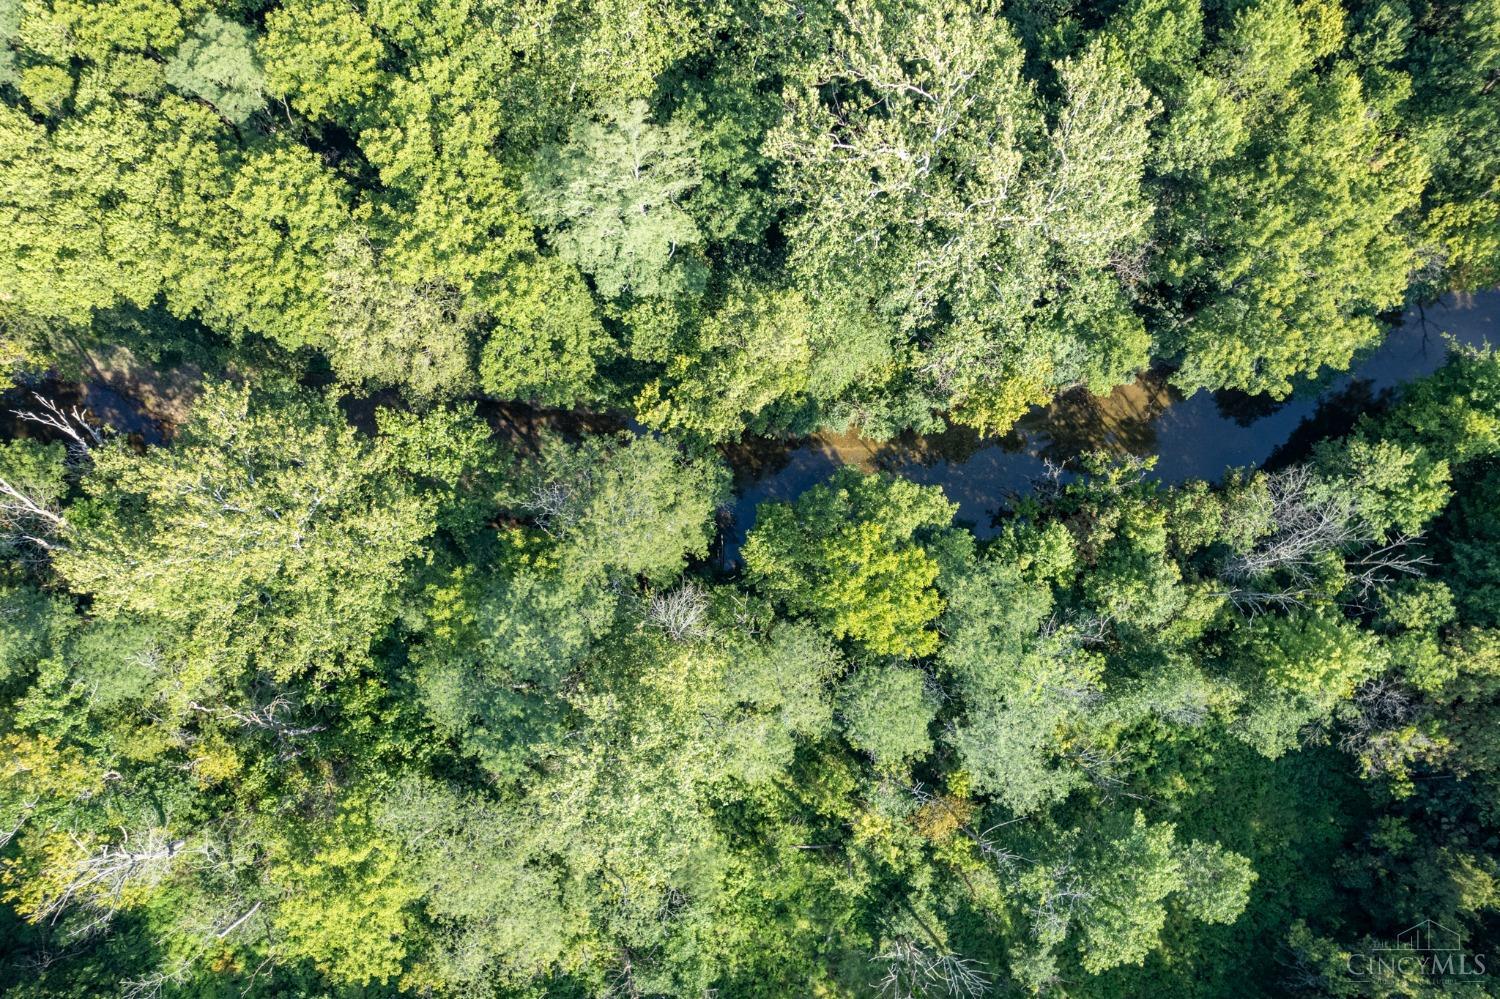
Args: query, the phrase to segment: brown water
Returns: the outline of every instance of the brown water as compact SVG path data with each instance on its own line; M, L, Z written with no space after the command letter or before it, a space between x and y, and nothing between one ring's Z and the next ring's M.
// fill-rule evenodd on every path
M1048 462L1066 466L1087 451L1157 458L1153 475L1169 484L1197 478L1217 482L1227 470L1297 460L1316 439L1346 432L1361 413L1379 408L1396 385L1436 370L1448 351L1448 336L1463 344L1500 343L1500 289L1453 298L1408 313L1380 346L1359 359L1349 372L1329 377L1282 402L1230 392L1182 395L1168 385L1164 373L1150 372L1100 398L1078 389L1028 413L1011 433L986 438L961 428L934 435L879 442L848 434L825 433L794 441L761 441L727 449L736 471L736 493L724 538L724 559L733 561L761 501L793 499L843 464L890 471L920 483L939 485L959 507L958 518L984 537L993 534L995 515L1048 471Z

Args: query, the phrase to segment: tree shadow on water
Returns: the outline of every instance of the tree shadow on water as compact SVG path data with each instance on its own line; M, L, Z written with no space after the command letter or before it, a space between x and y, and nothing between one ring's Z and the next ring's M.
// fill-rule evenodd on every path
M1131 383L1115 387L1105 396L1096 396L1081 387L1065 392L1047 406L1023 417L1017 427L1031 438L1044 442L1038 450L1039 456L1058 464L1064 464L1086 453L1099 452L1120 457L1150 455L1157 449L1157 420L1180 396L1169 386L1165 373L1145 370Z
M1379 414L1389 407L1393 394L1390 388L1375 390L1372 381L1358 378L1319 402L1314 412L1303 420L1270 454L1262 467L1273 471L1306 459L1320 440L1344 437L1353 431L1362 416Z

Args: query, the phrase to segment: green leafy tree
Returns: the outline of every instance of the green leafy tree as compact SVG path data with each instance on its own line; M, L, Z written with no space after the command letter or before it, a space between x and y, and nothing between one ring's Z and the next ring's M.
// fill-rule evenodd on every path
M460 394L473 385L473 342L483 317L453 288L438 281L414 287L393 281L378 260L373 247L355 235L345 235L334 245L325 282L330 360L344 381L376 387L401 386L417 401L429 401Z
M1331 481L1328 488L1350 492L1355 509L1378 531L1393 530L1414 535L1446 505L1450 496L1448 461L1435 458L1421 446L1404 446L1389 440L1371 441L1359 435L1343 441L1326 443L1320 450L1317 461Z
M615 344L605 331L593 299L577 269L558 258L543 258L517 267L508 275L502 301L505 306L495 315L494 326L480 352L479 373L485 392L503 398L534 400L545 405L569 405L594 396L599 364L615 354Z
M234 173L228 189L213 191L214 201L194 207L203 214L190 220L200 228L192 234L185 258L168 291L168 303L181 315L194 310L211 324L234 334L254 333L273 338L289 349L325 342L328 306L324 293L329 258L340 236L349 230L351 219L344 185L314 154L298 144L275 144L249 154ZM194 267L211 259L213 266Z
M705 457L690 457L672 443L656 436L589 437L573 446L554 439L546 444L535 470L525 478L519 504L556 543L570 570L586 578L598 574L622 573L660 583L670 582L684 570L688 556L705 557L713 532L713 514L727 494L728 474L717 462Z
M768 151L783 165L781 180L799 212L790 223L794 264L820 289L849 286L872 302L902 335L931 343L920 364L925 376L962 421L983 429L1004 428L1057 385L1084 380L1102 389L1145 361L1146 338L1110 265L1138 256L1150 211L1140 191L1146 147L1147 96L1107 47L1094 47L1057 68L1065 94L1056 129L1046 131L1043 109L1022 75L1023 53L1003 18L988 5L857 2L838 9L831 51L810 63L789 93L788 115L768 140Z
M1183 883L1181 903L1190 915L1207 923L1232 924L1240 917L1246 907L1250 891L1258 877L1247 857L1225 850L1220 844L1192 841L1183 852L1181 862Z
M778 778L793 758L797 740L827 733L832 714L825 687L841 663L827 642L806 629L779 628L767 640L726 632L678 641L653 629L616 632L588 656L588 667L564 693L570 727L567 735L529 747L549 761L545 767L517 772L526 793L511 799L432 807L433 792L395 803L390 819L419 850L418 875L428 886L428 906L460 925L462 953L445 956L444 964L470 980L495 973L525 978L556 969L595 981L626 974L643 988L671 991L711 981L721 966L722 948L699 952L687 940L710 929L710 914L735 906L720 878L733 866L729 844L709 821L708 804L726 793L754 797L753 787ZM455 880L449 876L454 863L483 870L484 878ZM662 905L671 907L672 920L659 919ZM623 961L596 955L627 953Z
M1051 855L1055 859L1022 876L1021 884L1033 901L1030 915L1037 939L1044 947L1057 946L1065 940L1076 941L1079 963L1084 971L1095 974L1126 964L1140 964L1159 946L1168 915L1166 900L1175 895L1182 897L1191 914L1217 922L1233 921L1243 911L1253 876L1242 858L1214 846L1189 845L1185 850L1177 841L1173 824L1149 822L1138 810L1131 819L1121 815L1108 817L1086 836L1083 829L1073 829L1061 835ZM1187 864L1195 866L1190 875L1184 871Z
M933 745L927 730L937 711L925 689L926 677L919 669L870 665L860 669L844 684L840 709L845 737L854 748L870 753L880 769L897 770L925 755Z
M252 32L249 28L210 12L200 19L166 64L166 80L173 87L207 101L232 124L243 124L264 105L265 78L255 54Z
M782 996L1438 994L1453 984L1408 974L1355 982L1348 961L1423 918L1440 921L1478 952L1499 900L1500 368L1490 351L1456 350L1438 373L1397 391L1301 465L1166 486L1145 461L1087 460L1002 503L987 530L963 531L939 489L850 469L759 513L737 570L721 552L730 455L786 449L770 438L850 428L886 440L872 460L1000 454L972 431L1008 427L1029 405L1079 389L1038 424L1051 429L1154 360L1174 367L1180 386L1282 393L1377 342L1393 309L1440 291L1495 283L1498 0L829 0L795 5L748 0L0 0L0 376L93 406L100 440L70 415L0 420L0 994L30 999L107 995ZM653 431L612 432L630 410Z
M682 572L689 557L707 554L715 509L727 484L725 472L709 460L689 458L667 441L649 437L596 437L571 445L556 439L546 442L537 461L510 482L507 493L516 513L536 526L500 531L488 573L462 567L428 588L424 645L414 654L420 666L418 681L429 713L440 727L463 737L492 770L506 771L525 757L527 739L539 740L559 721L555 692L622 618L629 582L639 576L661 588L670 585Z
M1452 352L1436 373L1407 387L1394 409L1375 426L1382 439L1421 446L1456 467L1500 452L1500 360L1491 349L1460 348Z
M1168 553L1168 506L1160 501L1155 484L1138 478L1143 469L1127 464L1099 469L1102 475L1070 490L1090 523L1085 543L1093 557L1089 572L1083 577L1081 589L1086 602L1099 613L1127 627L1152 628L1163 626L1181 609L1188 596L1181 585L1181 570Z
M1065 625L1044 636L1040 630L1057 613L1049 577L1062 566L1055 564L1025 571L1009 559L990 557L982 559L953 582L941 628L947 639L940 658L954 691L963 697L964 713L947 735L976 791L993 796L1017 814L1031 813L1064 797L1087 779L1083 771L1067 759L1064 744L1084 731L1087 712L1100 695L1103 663L1086 649L1082 628ZM1071 556L1070 543L1062 550Z
M358 10L346 0L294 0L276 7L267 17L258 53L265 67L267 91L288 100L300 112L314 120L346 120L374 96L381 82L380 61L385 49Z
M284 679L311 673L334 674L356 667L368 657L370 643L395 617L406 564L433 529L433 506L398 469L388 446L361 440L331 402L301 393L267 398L223 384L209 386L171 446L136 455L120 443L97 451L84 485L89 498L68 510L67 550L56 554L57 569L77 592L91 594L96 612L106 616L131 615L154 622L170 646L186 698L250 666Z
M1326 7L1265 0L1238 10L1223 37L1203 56L1202 77L1188 70L1168 132L1180 146L1198 145L1164 176L1181 197L1165 220L1166 248L1158 270L1178 301L1191 303L1165 344L1184 359L1175 379L1185 389L1228 387L1285 396L1295 375L1314 373L1320 366L1347 367L1355 351L1375 343L1380 333L1374 314L1401 303L1415 256L1399 219L1415 207L1427 175L1421 152L1395 134L1394 123L1371 110L1361 79L1350 65L1336 61L1320 72L1319 59L1338 46L1337 19L1331 43L1313 13Z
M817 374L811 370L816 349L832 350L832 344L823 344L807 301L797 292L773 292L752 286L743 293L736 293L701 324L692 352L677 355L669 366L670 390L653 382L637 401L638 411L653 424L690 431L714 440L730 439L747 427L763 423L774 408L804 391Z
M654 124L648 120L648 107L642 100L609 109L599 120L579 120L565 145L544 154L529 183L527 202L530 213L549 232L549 239L559 254L593 277L601 294L613 298L628 292L636 296L673 296L693 290L701 283L704 265L692 252L703 237L680 203L700 182L694 138L682 123Z
M23 15L23 8L20 0L5 0L0 6L0 86L15 84L20 78L17 55L12 46L19 37Z
M267 878L286 892L272 920L287 958L308 958L336 981L357 985L388 981L400 975L412 924L407 907L419 897L419 888L406 877L406 865L395 844L383 839L365 816L345 811L328 826L274 853Z
M184 268L191 269L196 258L173 230L170 208L188 190L219 184L221 175L209 137L223 126L211 108L173 96L152 114L138 106L106 101L83 108L49 131L9 104L0 105L0 214L13 242L0 270L0 286L6 289L7 305L34 319L57 319L73 324L87 323L95 310L127 303L147 307ZM201 283L208 275L195 271L190 280Z
M1500 6L1490 0L1473 3L1432 2L1412 7L1411 16L1420 19L1421 32L1411 39L1407 57L1413 91L1409 116L1433 165L1433 177L1426 193L1426 225L1448 280L1460 288L1488 287L1500 280L1500 137L1494 116L1487 113L1485 97L1490 94L1500 61Z
M536 126L528 118L536 110L536 93L527 90L526 70L499 56L512 50L513 39L466 7L430 10L384 6L383 30L405 39L413 53L405 72L382 79L378 112L360 124L358 152L378 174L379 183L362 188L371 214L371 240L381 249L383 263L400 283L419 286L433 282L449 284L503 324L517 266L536 253L532 223L519 211L520 183L517 169L506 162L513 145L499 137ZM444 26L442 33L412 35L412 26L432 19Z
M1249 697L1237 731L1262 754L1275 758L1299 745L1304 728L1327 720L1339 705L1349 699L1358 684L1382 671L1386 657L1375 636L1363 631L1339 614L1327 612L1301 612L1288 617L1264 616L1246 625L1237 637L1239 668L1245 672Z
M912 656L929 654L937 648L937 634L928 628L944 605L935 587L943 561L954 556L960 538L949 527L955 507L934 487L922 487L890 476L868 475L846 467L825 483L812 488L793 505L778 503L762 504L743 551L747 572L756 586L797 613L811 615L837 637L849 638L875 653Z

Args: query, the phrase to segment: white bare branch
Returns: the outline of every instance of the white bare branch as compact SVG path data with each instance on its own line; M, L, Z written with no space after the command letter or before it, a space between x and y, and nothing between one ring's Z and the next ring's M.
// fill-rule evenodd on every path
M1401 576L1420 576L1433 561L1414 548L1421 535L1382 537L1360 514L1353 499L1334 490L1321 489L1313 472L1303 465L1266 476L1265 515L1272 525L1272 531L1249 551L1232 556L1222 566L1218 576L1230 585L1222 594L1244 613L1256 614L1305 606L1321 593L1320 557L1334 552L1343 557L1347 577L1344 588L1354 606L1363 607L1382 586Z
M77 905L94 913L96 918L88 924L92 928L108 920L118 906L126 887L158 884L168 876L187 845L185 840L171 838L162 827L151 827L138 837L123 829L120 841L88 851L83 842L74 837L75 844L85 853L74 865L71 878L37 910L37 917L55 922L64 912Z
M101 432L88 422L83 412L75 405L65 413L57 404L33 391L33 396L43 408L42 412L31 410L13 410L14 415L24 420L47 427L68 438L70 452L87 454L92 447L103 443Z
M889 999L912 999L933 994L936 989L949 996L977 999L988 991L990 979L975 962L952 953L939 952L923 946L908 938L902 937L893 941L885 951L871 960L885 965L885 973L877 983L880 995Z
M62 515L49 504L6 478L0 476L0 522L12 530L24 530L27 522L39 522L54 530L65 526L66 522Z
M199 713L227 719L244 728L258 729L272 733L281 747L280 758L284 760L295 758L301 751L295 744L305 737L324 730L326 726L320 724L310 725L295 725L286 716L296 711L294 703L284 694L278 694L270 702L242 709L225 706L206 706L196 702L189 702L188 708Z
M680 642L704 636L705 630L702 623L707 607L707 597L702 588L692 583L687 583L674 590L651 594L646 613L647 622L663 631L674 641Z

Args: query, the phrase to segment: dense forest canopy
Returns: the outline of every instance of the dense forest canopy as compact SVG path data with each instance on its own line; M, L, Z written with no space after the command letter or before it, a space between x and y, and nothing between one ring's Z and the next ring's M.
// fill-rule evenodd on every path
M994 434L1067 389L1104 393L1152 366L1182 391L1234 390L1280 400L1373 347L1406 304L1500 284L1500 0L0 0L0 844L0 992L23 999L260 996L590 997L1419 996L1493 994L1482 960L1500 922L1500 355L1468 348L1279 466L1165 486L1145 462L1091 454L1008 503L982 538L937 486L845 468L790 501L761 504L736 559L714 558L732 488L727 445L833 429L880 438L957 426ZM101 363L189 385L164 434L142 437L48 393L101 375ZM1371 972L1371 954L1431 920L1479 973L1405 963Z

